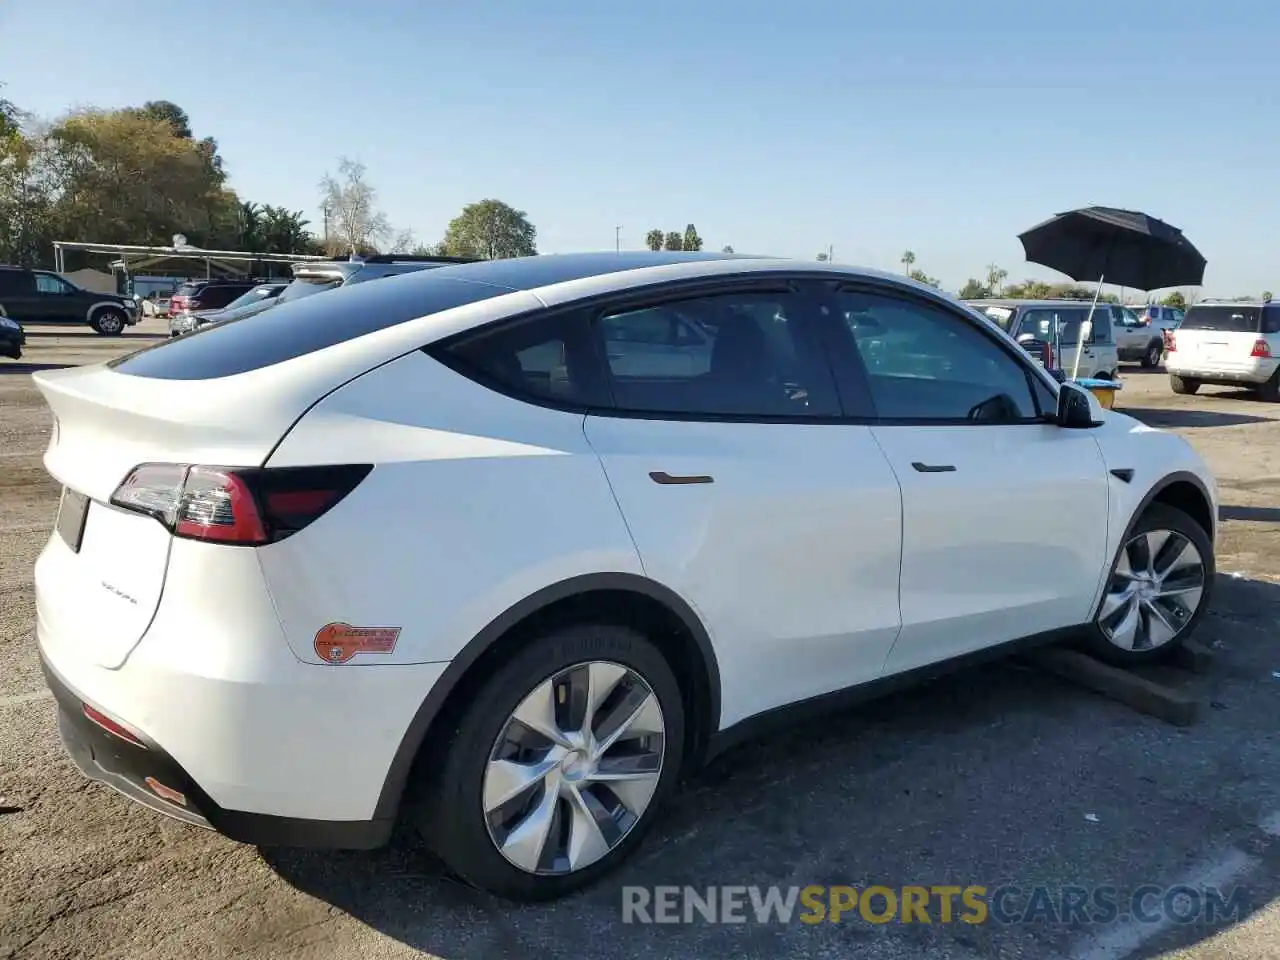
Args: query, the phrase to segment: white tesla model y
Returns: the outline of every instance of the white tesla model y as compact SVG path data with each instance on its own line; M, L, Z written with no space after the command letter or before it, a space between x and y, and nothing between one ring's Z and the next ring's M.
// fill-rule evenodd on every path
M63 488L55 531L36 564L39 646L69 752L84 772L152 808L248 843L366 848L385 843L398 816L410 819L452 869L472 883L511 899L552 898L593 880L625 858L681 776L734 739L778 720L1030 642L1077 641L1118 662L1155 659L1175 648L1205 611L1214 571L1215 481L1179 436L1146 427L1045 374L1006 334L952 298L903 278L827 264L709 254L611 253L536 257L447 267L332 291L97 365L34 375L56 419L44 463Z

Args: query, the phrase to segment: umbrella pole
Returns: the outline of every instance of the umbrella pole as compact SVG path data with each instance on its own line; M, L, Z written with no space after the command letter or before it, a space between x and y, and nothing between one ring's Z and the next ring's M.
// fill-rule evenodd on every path
M1078 338L1077 351L1071 379L1073 380L1077 379L1081 356L1085 348L1084 327L1082 326L1079 332ZM1095 291L1095 295L1086 321L1090 328L1090 337L1092 334L1092 317L1099 298L1104 277L1100 276Z

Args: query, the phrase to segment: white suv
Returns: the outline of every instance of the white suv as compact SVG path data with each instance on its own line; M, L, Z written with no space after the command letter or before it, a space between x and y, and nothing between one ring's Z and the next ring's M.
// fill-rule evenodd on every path
M99 365L34 375L56 418L44 464L64 488L55 531L35 565L39 649L68 749L84 772L158 811L253 844L370 847L386 842L403 816L465 880L510 899L554 898L598 877L632 850L679 779L729 743L780 720L1030 643L1075 639L1116 662L1158 660L1192 632L1210 600L1217 496L1213 478L1185 440L1102 409L1087 391L1058 384L1005 334L942 293L903 278L828 264L719 255L609 253L525 258L434 269L297 300ZM672 320L671 335L645 334L661 314Z
M1167 336L1166 366L1173 392L1193 395L1204 384L1242 387L1254 390L1262 399L1280 403L1280 304L1264 301L1251 303L1202 302L1190 307L1178 328Z

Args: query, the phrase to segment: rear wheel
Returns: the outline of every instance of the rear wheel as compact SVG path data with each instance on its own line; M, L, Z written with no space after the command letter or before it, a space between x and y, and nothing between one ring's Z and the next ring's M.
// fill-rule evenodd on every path
M1141 367L1149 369L1154 368L1158 366L1162 358L1163 352L1163 345L1162 341L1153 341L1148 347L1141 360Z
M122 332L126 323L126 317L121 311L111 308L99 310L93 317L92 324L93 329L101 335L115 336Z
M1257 390L1259 398L1267 402L1280 402L1280 368Z
M1170 379L1171 390L1176 394L1187 395L1194 395L1199 389L1201 385L1200 381L1171 374Z
M1158 661L1169 655L1191 633L1208 605L1214 571L1213 549L1207 533L1188 514L1161 504L1151 505L1127 535L1112 566L1110 579L1086 641L1095 656L1114 663L1129 664Z
M641 634L629 628L607 624L579 624L555 629L522 646L472 695L449 735L443 765L433 771L433 794L416 814L418 830L451 870L467 882L503 898L522 901L555 899L590 883L620 863L638 843L658 807L674 785L683 758L684 718L679 684L661 652Z

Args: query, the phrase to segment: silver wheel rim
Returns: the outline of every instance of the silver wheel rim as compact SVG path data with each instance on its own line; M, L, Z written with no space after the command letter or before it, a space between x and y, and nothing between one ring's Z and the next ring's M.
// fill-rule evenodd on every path
M108 312L99 317L99 325L102 330L107 333L115 333L122 329L123 325L119 317L112 313Z
M665 726L661 706L649 685L636 671L611 661L591 661L568 667L540 683L513 711L495 742L487 763L482 784L483 813L492 843L509 863L528 874L567 875L590 866L614 850L640 821L653 798L661 776L665 749Z
M1156 530L1135 535L1122 549L1097 618L1098 626L1109 641L1120 649L1137 652L1157 649L1173 641L1185 628L1199 608L1205 588L1206 570L1203 558L1195 545L1185 535L1169 530Z

